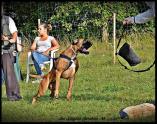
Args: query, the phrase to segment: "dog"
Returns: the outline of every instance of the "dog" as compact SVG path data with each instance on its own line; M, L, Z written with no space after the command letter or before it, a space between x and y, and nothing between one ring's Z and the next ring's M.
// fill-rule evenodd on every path
M75 76L75 75L78 70L79 66L79 62L77 58L78 53L79 53L83 54L88 55L89 53L88 49L92 46L92 42L89 41L82 38L77 38L79 39L74 40L72 44L60 54L60 56L54 61L54 65L50 72L42 77L43 78L40 83L39 86L39 88L37 94L33 96L32 103L33 104L38 100L36 99L44 95L47 89L49 89L51 92L50 97L57 99L58 99L59 95L60 78L68 79L69 81L69 85L67 95L66 97L69 102L72 98L72 89Z

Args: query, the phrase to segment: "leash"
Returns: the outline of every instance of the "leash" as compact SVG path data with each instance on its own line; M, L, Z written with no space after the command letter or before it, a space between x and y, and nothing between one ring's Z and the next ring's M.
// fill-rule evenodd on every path
M77 57L71 58L63 54L60 54L60 56L56 58L52 58L51 56L46 55L41 52L35 51L36 52L39 54L43 55L49 58L49 59L53 59L53 61L56 61L59 57L62 58L66 59L71 62L69 63L68 68L72 65L73 62L76 58ZM72 51L73 51L76 56L77 54L73 49L72 47ZM18 42L19 45L23 46L25 45L23 45L19 43Z
M67 69L64 70L66 70L71 66L74 61L75 59L76 61L76 57L75 55L75 57L71 58L66 55L62 54L60 54L60 56L56 58L53 58L44 54L40 52L36 51L36 52L45 56L49 58L49 59L53 59L53 61L55 61L59 58L63 58L68 60L69 61L69 65L68 65ZM76 55L78 54L72 49L72 50L74 53Z
M120 44L121 40L124 36L124 32L126 32L126 30L127 26L123 26L122 34L121 35L118 42L115 55L117 56L118 61L120 64L122 66L127 70L135 72L145 72L149 70L151 69L149 68L152 68L155 64L155 59L154 62L152 64L145 69L138 70L130 69L119 60L118 55L118 48Z

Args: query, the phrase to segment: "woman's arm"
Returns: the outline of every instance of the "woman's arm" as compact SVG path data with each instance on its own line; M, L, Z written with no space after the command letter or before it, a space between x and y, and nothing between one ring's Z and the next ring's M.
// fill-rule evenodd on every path
M31 50L33 51L36 50L36 42L34 40L33 42L30 49Z
M51 42L52 46L51 44L52 48L51 46L50 51L54 50L59 48L60 46L57 40L54 38Z
M52 43L51 48L48 49L42 54L49 55L49 52L53 50L58 49L60 46L57 40L54 38L53 40L52 38L51 45Z

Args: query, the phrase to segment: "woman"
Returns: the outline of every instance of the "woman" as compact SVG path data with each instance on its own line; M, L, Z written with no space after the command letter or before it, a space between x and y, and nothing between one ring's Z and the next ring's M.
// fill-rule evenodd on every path
M45 67L43 63L43 62L48 61L49 61L50 58L46 56L49 56L50 52L51 51L59 48L60 47L58 43L54 37L53 36L49 36L48 34L49 32L52 28L50 24L45 23L41 23L38 28L38 30L39 36L35 38L35 39L31 47L32 53L32 57L35 67L36 70L38 75L42 76L43 74L42 70L46 68Z

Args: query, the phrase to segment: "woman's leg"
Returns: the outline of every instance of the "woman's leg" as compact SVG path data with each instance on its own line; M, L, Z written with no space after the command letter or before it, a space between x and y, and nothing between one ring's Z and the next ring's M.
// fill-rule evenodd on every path
M43 65L43 62L48 61L49 61L49 58L46 56L35 51L32 52L32 57L35 67L36 70L38 75L42 75L43 73L41 70L41 65Z

